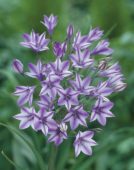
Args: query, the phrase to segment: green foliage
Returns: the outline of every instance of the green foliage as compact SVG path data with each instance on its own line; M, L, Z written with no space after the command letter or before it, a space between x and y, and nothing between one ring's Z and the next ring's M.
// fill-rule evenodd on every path
M134 120L134 109L133 105L134 101L134 65L134 2L130 0L67 0L69 1L61 0L2 0L0 2L0 82L0 122L5 122L0 124L0 169L11 170L19 170L23 169L28 170L80 170L134 170ZM11 69L11 63L13 58L17 58L23 60L25 67L29 61L36 61L36 56L32 52L19 46L19 42L21 41L21 34L24 32L30 32L32 28L39 32L44 31L44 27L40 23L44 14L49 14L52 13L58 15L59 20L59 24L55 31L54 39L62 40L65 36L66 26L70 22L75 26L77 30L81 29L83 33L88 33L90 26L99 26L106 31L105 37L110 38L111 46L115 51L113 60L121 62L122 71L125 75L128 88L119 94L111 97L115 104L113 111L116 117L108 121L107 126L100 133L96 133L96 141L98 142L98 146L94 148L93 155L94 156L88 157L81 154L76 160L74 153L72 145L73 140L71 138L63 143L60 147L56 148L51 144L48 144L46 139L42 134L33 132L31 129L24 131L18 130L18 122L13 119L12 116L20 112L16 104L16 99L12 94L16 85L23 84L26 80L13 73ZM46 54L40 55L47 62L54 56Z
M130 26L129 23L129 14L128 10L125 10L125 9L127 5L124 0L117 0L119 1L113 0L115 1L111 0L94 0L93 2L92 0L91 7L88 9L91 10L91 14L92 20L93 25L98 26L98 25L103 29L106 31L110 29L113 25L116 25L116 27L111 34L110 37L114 37L122 34Z

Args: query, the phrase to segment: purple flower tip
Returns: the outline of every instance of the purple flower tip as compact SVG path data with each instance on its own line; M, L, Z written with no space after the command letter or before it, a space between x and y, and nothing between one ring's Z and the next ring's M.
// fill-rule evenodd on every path
M48 47L47 46L50 41L49 39L46 39L46 37L45 33L42 33L40 36L39 34L34 32L33 30L31 33L32 34L24 34L23 37L25 41L20 43L21 45L27 48L31 48L32 49L36 52L40 52L43 51L48 50Z
M23 65L21 61L17 59L14 59L12 63L12 67L14 71L14 72L19 73L23 73Z
M70 24L67 28L67 38L70 40L72 38L74 31L74 27L71 25Z
M58 57L63 57L65 54L67 49L67 45L66 42L61 43L59 42L55 42L53 48L54 55Z
M46 27L50 35L54 34L53 33L53 31L57 24L57 16L54 16L52 13L49 17L45 15L44 18L44 19L41 23Z

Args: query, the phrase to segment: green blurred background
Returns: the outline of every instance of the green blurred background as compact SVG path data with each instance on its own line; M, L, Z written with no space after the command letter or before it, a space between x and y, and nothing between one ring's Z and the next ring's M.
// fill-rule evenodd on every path
M0 126L0 170L15 170L44 170L48 162L50 166L49 170L134 170L134 0L53 0L0 0L0 122L4 122ZM84 33L88 33L90 27L98 26L104 30L111 42L111 46L115 51L113 56L115 61L119 60L128 85L125 91L113 96L112 99L115 104L113 111L116 117L109 120L107 126L100 132L96 134L96 141L100 144L93 149L93 156L89 157L85 156L82 154L76 159L74 155L74 149L72 146L72 140L70 139L62 144L56 151L51 144L47 144L47 142L43 135L35 133L30 129L23 131L18 130L18 121L16 121L11 117L15 114L20 112L16 104L16 100L12 94L16 85L25 83L25 80L14 74L11 69L11 63L13 58L21 59L25 64L29 61L34 61L35 57L31 51L23 48L19 44L23 32L30 32L33 27L38 32L44 31L44 27L40 23L44 14L48 15L52 13L58 16L59 21L55 33L55 38L63 40L66 32L66 26L70 23L74 24L76 30L80 29ZM44 59L49 60L51 56L43 55Z

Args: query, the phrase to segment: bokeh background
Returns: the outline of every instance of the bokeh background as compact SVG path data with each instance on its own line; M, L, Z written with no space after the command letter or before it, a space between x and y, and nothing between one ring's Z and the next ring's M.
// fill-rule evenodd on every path
M15 170L44 170L49 162L50 170L134 170L134 0L53 0L0 0L0 122L4 124L0 124L0 170ZM30 32L32 28L38 32L44 31L44 27L40 23L44 14L48 15L52 13L58 15L59 23L55 31L55 38L63 40L66 32L66 26L71 22L75 27L75 29L80 29L84 33L88 33L90 27L98 26L104 30L111 42L111 46L115 51L113 56L115 61L119 61L126 79L127 87L124 91L111 97L115 104L113 111L116 117L109 120L106 127L96 135L96 141L100 144L93 149L93 156L89 157L85 156L82 154L76 159L74 155L74 150L71 139L65 142L55 151L52 145L48 144L43 135L35 133L30 129L23 131L18 130L18 121L16 121L11 117L15 114L20 112L16 104L16 99L12 94L16 85L26 81L12 72L11 65L13 58L21 59L25 64L29 61L34 61L35 57L31 51L20 46L19 43L22 40L21 35L25 32ZM44 59L47 60L51 59L51 56L43 55Z

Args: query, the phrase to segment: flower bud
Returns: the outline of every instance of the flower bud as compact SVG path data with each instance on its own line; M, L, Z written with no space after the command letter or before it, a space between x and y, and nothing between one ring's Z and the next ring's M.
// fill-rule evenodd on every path
M74 29L72 25L69 25L67 28L67 38L70 39L71 39L73 35Z
M12 65L12 69L13 67L14 72L18 73L22 73L23 71L23 65L21 61L17 59L14 59Z
M101 70L105 70L107 67L107 61L106 60L102 60L102 62L101 60L98 66L99 69Z
M114 89L117 93L118 92L122 91L126 88L127 84L120 81L116 84L115 83Z

